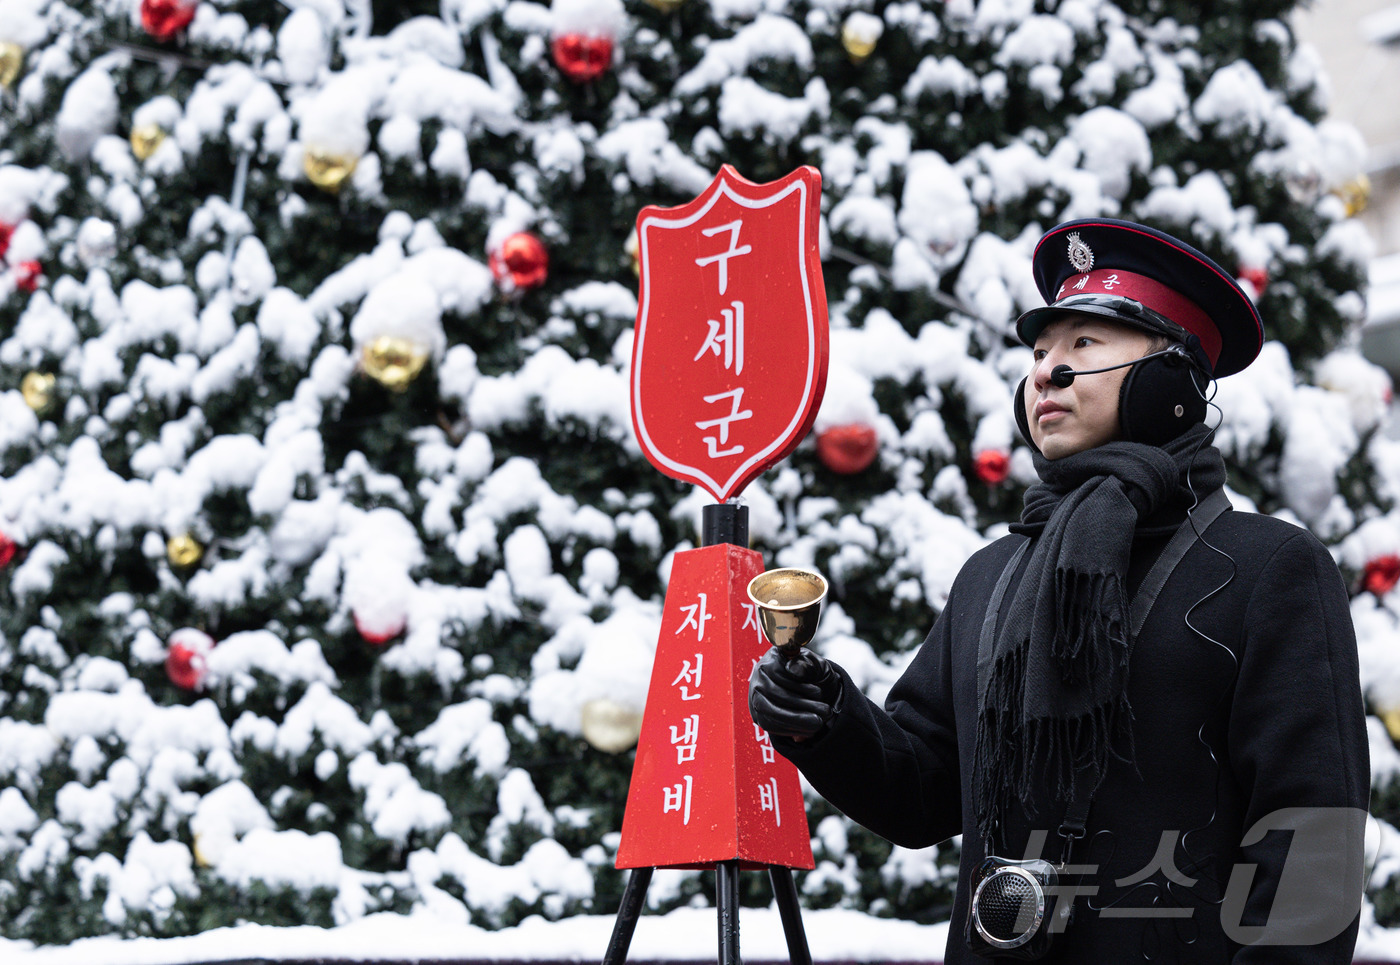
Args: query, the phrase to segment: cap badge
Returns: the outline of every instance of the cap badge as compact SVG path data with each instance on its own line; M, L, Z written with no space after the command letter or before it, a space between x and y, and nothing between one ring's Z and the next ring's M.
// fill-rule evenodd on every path
M1076 271L1080 273L1087 273L1092 269L1094 262L1094 254L1091 248L1082 241L1078 232L1068 234L1068 259Z

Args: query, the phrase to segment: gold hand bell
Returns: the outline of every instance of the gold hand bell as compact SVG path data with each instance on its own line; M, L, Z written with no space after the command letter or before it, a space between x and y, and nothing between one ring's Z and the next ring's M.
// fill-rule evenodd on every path
M748 596L757 607L759 625L765 637L787 658L792 659L814 636L819 622L821 607L828 590L827 580L814 571L798 568L782 568L765 571L754 577L748 585Z

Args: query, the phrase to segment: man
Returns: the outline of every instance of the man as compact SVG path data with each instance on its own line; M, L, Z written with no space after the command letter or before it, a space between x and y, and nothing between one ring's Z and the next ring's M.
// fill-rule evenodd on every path
M1033 955L1052 962L1350 962L1361 900L1362 838L1370 785L1367 738L1347 595L1331 556L1310 532L1270 517L1226 510L1224 463L1203 423L1210 380L1240 371L1258 355L1264 335L1257 311L1229 274L1193 247L1153 229L1110 218L1063 224L1043 236L1032 259L1037 285L1049 304L1018 319L1017 335L1035 351L1032 370L1017 392L1017 421L1034 450L1041 482L1027 491L1021 522L966 562L934 627L882 709L863 696L842 669L809 652L789 663L772 651L756 667L749 686L752 717L827 799L855 820L903 847L921 848L961 834L961 866L946 955L948 964ZM1011 862L983 865L989 853Z

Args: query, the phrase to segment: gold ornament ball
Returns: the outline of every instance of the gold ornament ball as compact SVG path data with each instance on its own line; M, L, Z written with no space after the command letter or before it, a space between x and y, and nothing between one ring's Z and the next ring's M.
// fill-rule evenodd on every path
M147 124L134 128L131 132L129 139L133 154L139 160L144 162L159 148L166 138L167 134L159 125Z
M639 711L607 698L598 698L583 704L581 711L583 736L590 745L603 752L615 754L625 751L636 745L641 730L642 716Z
M640 249L638 233L634 228L624 246L624 250L628 257L634 275L640 276Z
M10 87L18 77L23 65L26 51L19 45L10 41L2 41L0 45L0 86Z
M1332 192L1344 202L1347 216L1354 217L1365 211L1369 206L1372 191L1372 187L1369 177L1363 173L1336 188Z
M167 541L167 556L171 565L178 569L187 569L196 566L202 558L205 550L204 546L189 533L185 533L171 538Z
M25 401L36 414L42 415L48 412L54 405L56 380L55 375L33 371L26 374L21 381L21 392Z
M842 45L853 64L860 65L872 54L875 49L882 31L880 20L870 15L854 14L844 22L841 32Z
M1392 741L1400 745L1400 707L1382 711L1380 716Z
M684 2L684 0L645 0L649 5L663 13L671 13L678 9Z
M206 868L213 867L216 863L209 853L205 834L195 833L193 843L193 853L197 866Z
M354 171L358 162L358 157L345 154L339 154L308 146L304 152L303 167L306 174L315 186L322 190L332 194L338 193L344 183Z
M420 345L408 339L394 336L379 336L365 346L362 353L362 366L367 374L392 391L403 392L420 373L428 360L429 352Z

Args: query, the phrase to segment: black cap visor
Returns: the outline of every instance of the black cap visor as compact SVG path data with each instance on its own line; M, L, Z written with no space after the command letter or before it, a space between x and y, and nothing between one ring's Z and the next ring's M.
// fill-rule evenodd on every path
M1085 315L1109 320L1178 342L1186 342L1190 334L1186 329L1157 312L1132 299L1105 294L1088 293L1070 296L1054 304L1029 310L1021 315L1016 322L1017 335L1024 344L1032 347L1044 328L1058 318L1068 314Z

